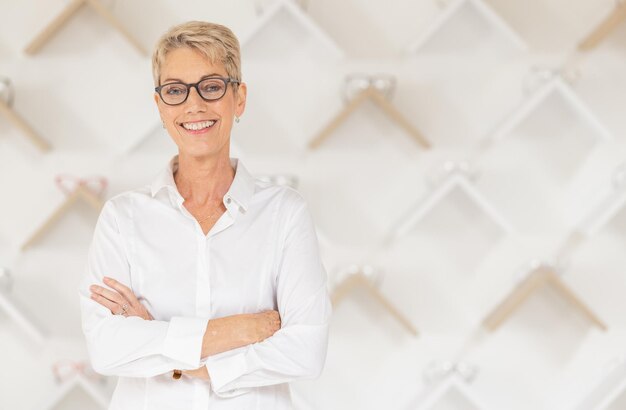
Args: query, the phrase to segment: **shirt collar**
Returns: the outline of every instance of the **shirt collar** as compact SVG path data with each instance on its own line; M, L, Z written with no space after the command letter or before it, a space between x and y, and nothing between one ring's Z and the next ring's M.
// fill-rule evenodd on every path
M242 161L238 158L230 158L231 167L235 170L235 175L230 187L224 197L224 203L227 209L232 212L235 206L239 206L242 212L246 212L248 208L255 189L255 182L254 178L243 165ZM179 206L184 200L178 191L174 178L174 174L178 168L178 155L175 155L169 162L167 166L157 177L153 182L151 186L151 193L154 198L160 190L167 189L171 193L175 193L178 200Z

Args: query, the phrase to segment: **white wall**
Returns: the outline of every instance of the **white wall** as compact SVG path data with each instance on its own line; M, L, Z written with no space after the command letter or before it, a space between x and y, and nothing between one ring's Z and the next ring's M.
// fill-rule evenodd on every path
M626 349L625 252L626 216L619 208L566 259L562 279L609 327L602 332L550 287L534 294L495 332L485 331L480 322L514 286L531 259L553 257L558 247L596 209L610 209L613 170L626 160L624 107L626 103L626 22L591 52L576 53L576 44L614 8L612 0L489 0L485 3L527 44L525 49L472 6L461 8L417 50L409 50L456 1L411 0L367 1L309 0L305 13L324 36L284 12L258 30L257 6L271 7L273 0L243 1L102 0L147 50L170 25L190 19L210 20L230 26L243 42L243 75L249 86L248 110L234 130L232 156L239 156L256 175L280 173L295 174L314 214L331 283L336 283L338 272L353 263L372 264L382 271L379 289L419 330L418 338L411 335L365 292L354 292L335 307L326 370L319 380L294 384L294 397L300 409L413 409L435 384L424 381L423 372L434 361L465 361L478 369L469 391L489 409L571 409L586 396ZM39 53L29 56L23 50L31 39L70 1L66 0L0 0L0 76L10 77L16 89L14 108L54 149L41 154L12 123L0 116L0 266L10 269L15 282L8 296L45 334L44 344L36 344L5 311L0 309L0 408L41 409L60 391L49 368L58 359L84 359L76 291L98 212L79 203L28 251L19 248L65 199L53 181L55 175L104 176L110 181L104 198L150 181L176 150L160 127L152 96L150 62L92 10L84 7ZM351 73L392 73L398 80L391 102L434 146L426 151L373 104L364 104L316 151L305 146L343 107L341 92L344 77ZM508 234L471 198L456 190L434 205L410 231L381 248L381 240L436 190L444 161L470 158L478 173L472 185L513 229ZM568 100L556 95L545 99L525 120L483 151L478 150L500 124L511 119L544 83L530 74L533 67L562 69L568 86L599 123L591 123ZM79 390L67 395L56 408L92 408L91 399ZM452 393L433 408L470 408ZM607 383L599 398L615 393ZM107 394L115 381L109 379L102 387ZM626 395L611 406L626 406Z

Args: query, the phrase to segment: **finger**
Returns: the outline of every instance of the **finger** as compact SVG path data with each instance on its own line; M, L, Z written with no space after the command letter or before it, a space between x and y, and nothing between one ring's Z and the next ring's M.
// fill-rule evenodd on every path
M92 285L89 289L93 292L120 305L128 302L123 298L123 296L116 292L106 288L96 285Z
M130 288L112 278L108 277L104 277L104 283L114 289L122 295L132 306L136 308L139 302L137 298Z
M110 310L112 314L116 314L117 312L120 308L118 304L98 294L94 293L91 295L91 299Z

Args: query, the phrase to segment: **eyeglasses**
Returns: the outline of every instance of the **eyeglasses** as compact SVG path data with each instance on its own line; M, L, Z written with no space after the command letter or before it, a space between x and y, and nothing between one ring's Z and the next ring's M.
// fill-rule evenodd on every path
M208 77L196 83L192 83L188 84L180 82L173 82L156 87L155 90L160 96L163 102L169 105L178 105L184 103L190 94L190 90L193 86L204 101L213 101L221 99L225 94L229 83L239 84L240 82L232 78L216 77Z

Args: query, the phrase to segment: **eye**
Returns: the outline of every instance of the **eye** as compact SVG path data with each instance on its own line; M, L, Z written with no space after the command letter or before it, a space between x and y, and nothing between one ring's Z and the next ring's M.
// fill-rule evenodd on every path
M184 95L187 91L186 87L185 87L181 85L171 85L164 87L163 90L165 94L173 96Z
M222 92L224 88L224 84L222 81L218 80L211 80L201 83L200 88L203 93L207 93L212 94L220 93Z

